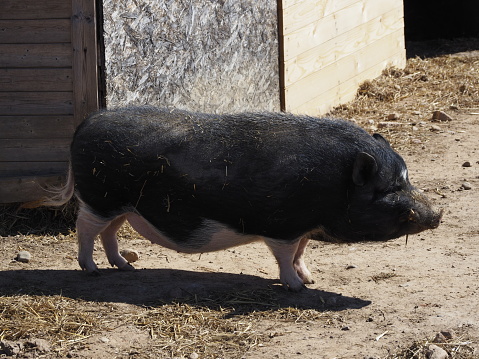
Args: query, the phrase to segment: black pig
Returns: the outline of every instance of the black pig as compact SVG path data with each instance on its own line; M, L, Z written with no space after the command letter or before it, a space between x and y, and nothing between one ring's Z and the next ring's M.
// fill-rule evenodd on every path
M281 283L295 292L313 280L303 260L303 254L309 239L344 241L383 241L438 227L442 213L434 210L428 200L410 184L405 162L378 133L372 136L358 126L346 121L316 118L280 113L248 113L228 115L213 115L147 107L100 111L87 119L76 130L71 147L71 166L66 186L58 196L44 201L42 205L58 205L67 201L75 192L80 202L77 226L79 245L79 265L88 272L97 273L98 269L92 258L94 238L100 235L109 262L121 269L133 269L119 253L116 232L126 220L142 235L153 242L178 251L192 253L214 251L263 239L279 262Z

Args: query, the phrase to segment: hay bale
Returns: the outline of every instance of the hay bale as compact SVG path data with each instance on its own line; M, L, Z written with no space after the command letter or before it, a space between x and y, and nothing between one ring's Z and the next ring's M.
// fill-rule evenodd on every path
M104 18L107 96L107 107L144 104L182 108L196 111L219 112L251 110L279 110L279 76L276 2L247 0L232 1L197 0L193 1L177 0L162 1L142 0L133 2L104 0Z

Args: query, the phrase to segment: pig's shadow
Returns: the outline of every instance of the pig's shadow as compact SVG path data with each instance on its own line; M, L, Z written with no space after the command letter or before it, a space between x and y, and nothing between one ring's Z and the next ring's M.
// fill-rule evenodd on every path
M199 272L169 269L143 269L130 272L123 272L112 269L102 270L102 276L90 276L79 270L16 270L0 272L0 295L24 294L35 295L60 295L74 299L81 299L91 301L125 303L137 305L157 305L166 303L181 302L190 303L217 308L218 306L233 308L235 314L289 307L295 307L301 309L314 309L322 311L339 311L347 309L358 309L370 304L370 301L311 288L298 293L289 292L280 286L278 281L255 276L225 273Z

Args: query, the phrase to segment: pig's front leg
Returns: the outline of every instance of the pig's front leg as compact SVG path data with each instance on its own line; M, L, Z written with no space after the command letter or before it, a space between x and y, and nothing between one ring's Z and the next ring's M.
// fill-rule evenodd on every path
M311 277L302 260L302 255L305 245L303 240L291 242L275 240L269 238L265 238L265 242L275 257L279 266L281 283L288 289L295 292L300 291L305 288L304 281L300 276L304 276L306 273L306 279ZM298 259L296 256L298 249L303 243L304 245ZM299 272L295 267L300 268ZM295 262L300 265L295 265Z

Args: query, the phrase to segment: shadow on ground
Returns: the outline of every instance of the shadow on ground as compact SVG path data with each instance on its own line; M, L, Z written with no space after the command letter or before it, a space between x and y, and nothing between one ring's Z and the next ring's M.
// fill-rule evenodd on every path
M277 281L249 275L224 273L198 272L168 269L143 269L130 272L123 272L113 269L103 270L101 276L90 276L79 270L16 270L0 272L0 295L61 295L65 297L90 301L124 303L145 306L182 302L207 306L216 309L220 307L234 307L237 314L246 314L253 311L262 311L280 308L293 307L300 309L314 309L320 311L340 311L348 309L358 309L370 304L370 301L316 289L307 289L299 293L293 293L284 289Z
M422 41L406 41L406 50L407 58L413 58L417 56L421 58L427 58L463 52L474 51L479 50L479 38L458 38L454 39L441 39Z

